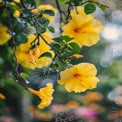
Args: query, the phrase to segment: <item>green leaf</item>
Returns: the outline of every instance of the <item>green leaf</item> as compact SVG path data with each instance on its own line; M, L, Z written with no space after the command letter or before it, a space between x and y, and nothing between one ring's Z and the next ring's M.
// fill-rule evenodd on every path
M97 7L98 5L102 11L105 11L106 9L106 7L100 4L96 3Z
M77 43L72 42L68 44L76 53L80 53L81 48L80 47Z
M22 15L22 17L27 18L29 18L31 15L32 14L30 10L23 10Z
M67 0L58 0L61 2L65 2Z
M90 3L88 4L86 4L84 8L84 10L86 14L90 14L94 12L96 10L96 6L94 4Z
M21 74L20 72L20 76L23 78L27 78L25 79L29 78L29 75L26 73L22 72Z
M50 10L43 10L42 9L41 14L49 14L47 15L54 16L55 15L54 11Z
M32 44L30 48L31 50L37 47L36 46L35 44L34 44L33 45Z
M38 59L43 57L47 57L52 58L52 54L50 52L46 52L42 54L38 57Z
M56 37L58 38L53 38L54 41L58 43L62 43L63 41L64 40L60 37Z
M50 32L55 33L55 29L51 26L49 26L47 27Z
M59 50L61 46L60 44L55 42L56 43L51 43L51 47L52 46L57 50Z
M68 42L74 39L75 38L68 37L70 36L64 35L66 36L62 36L63 40L65 40L65 42Z
M46 28L41 28L39 29L40 33L45 33L46 32Z
M79 3L79 0L71 0L73 4L74 3L76 5L80 4Z
M16 41L17 39L16 45L18 45L22 43L26 43L27 41L27 36L21 33L21 34L16 35Z
M49 20L47 18L43 17L42 17L38 19L39 23L39 24L41 27L45 27L48 26L49 22Z

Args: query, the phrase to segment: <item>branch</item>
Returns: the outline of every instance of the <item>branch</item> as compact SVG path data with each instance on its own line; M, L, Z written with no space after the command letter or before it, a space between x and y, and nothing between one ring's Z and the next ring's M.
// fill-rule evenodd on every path
M16 64L15 68L14 75L20 85L27 90L26 85L27 85L25 79L21 78L18 72L18 67L19 67L17 59L15 52L16 52L16 40L13 33L12 26L12 22L11 17L8 10L7 6L5 6L7 12L8 18L8 19L10 26L9 28L11 32L13 44L14 46L14 51L13 55L15 59L15 64Z
M62 12L61 8L60 7L59 1L57 0L55 0L57 7L60 13L60 21L63 21Z
M27 9L27 8L24 3L23 0L20 0L21 4L23 8Z
M55 49L55 48L52 47L40 33L39 35L47 45L51 47L51 48L55 53L56 56L65 64L66 64L65 61L58 53Z
M68 8L68 14L66 20L68 20L70 15L70 9L72 1L70 0Z

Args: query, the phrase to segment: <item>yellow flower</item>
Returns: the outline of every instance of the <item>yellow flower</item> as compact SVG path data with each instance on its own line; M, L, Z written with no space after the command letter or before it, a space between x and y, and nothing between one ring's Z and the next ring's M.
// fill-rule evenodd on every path
M4 99L3 100L7 98L1 93L0 94L0 99Z
M16 18L18 18L19 17L21 12L19 10L15 10L14 14L12 15Z
M42 109L50 105L53 98L52 95L54 91L52 83L49 83L45 86L47 87L42 88L41 87L39 91L34 90L30 88L28 88L28 91L32 93L33 94L37 95L41 100L41 102L38 106L38 108Z
M43 68L41 67L48 66L52 61L52 59L47 57L43 57L38 59L38 57L42 54L46 52L47 52L51 52L53 56L55 54L51 51L50 51L50 47L40 38L40 45L35 48L31 50L30 49L30 45L31 47L30 43L37 37L34 35L30 34L29 36L28 34L28 38L27 36L28 40L27 43L23 43L18 46L17 47L16 51L16 55L18 62L19 63L25 67L32 69L39 68ZM52 42L51 38L52 39L51 35L47 34L49 33L45 33L41 35L49 42L47 43L51 43Z
M11 37L10 34L7 33L8 29L8 28L1 23L0 24L0 45L2 45L6 43Z
M57 9L52 6L48 4L46 5L41 5L37 7L39 8L37 8L39 11L44 10L50 10L54 11L55 15L57 13ZM51 16L47 14L43 14L43 16L49 20L51 22L53 22L55 18L53 17L55 16Z
M92 15L85 15L85 14L82 9L79 8L78 7L77 12L73 10L71 12L72 19L68 21L69 22L65 25L64 25L63 29L63 33L61 34L66 35L67 35L75 39L72 40L77 43L81 46L85 45L86 46L91 46L95 44L99 41L99 33L103 30L103 26L102 26L101 22L97 21L99 20L94 19Z
M0 0L0 4L2 1L4 0Z
M61 80L58 80L58 83L62 85L65 84L65 89L69 92L73 91L76 92L83 92L88 89L92 89L96 87L97 82L99 82L99 79L96 77L97 71L94 65L89 63L81 63L77 65L76 65L71 68L65 70L60 73Z

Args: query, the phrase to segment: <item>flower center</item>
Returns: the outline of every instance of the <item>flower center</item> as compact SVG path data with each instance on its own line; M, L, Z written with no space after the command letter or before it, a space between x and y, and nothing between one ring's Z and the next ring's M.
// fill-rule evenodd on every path
M82 75L80 74L74 74L74 78L75 77L80 80L82 80Z
M81 77L81 75L79 74L75 74L73 75L77 78Z
M74 32L79 33L81 30L81 28L76 28L74 31Z

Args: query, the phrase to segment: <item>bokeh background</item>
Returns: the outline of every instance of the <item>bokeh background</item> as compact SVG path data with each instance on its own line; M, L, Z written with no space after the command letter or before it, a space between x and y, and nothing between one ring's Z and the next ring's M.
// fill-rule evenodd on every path
M83 93L69 93L60 85L55 87L54 99L50 106L43 110L39 110L36 106L39 102L37 97L31 95L16 82L11 72L13 72L15 66L12 62L14 61L12 55L12 51L10 47L9 49L9 44L3 45L5 46L0 46L0 93L5 94L6 100L0 99L0 122L41 122L45 121L54 122L121 122L122 120L122 33L122 0L101 0L101 2L105 2L109 7L105 12L101 11L99 7L93 15L102 22L104 26L104 30L101 34L101 38L99 42L95 45L91 47L84 47L81 49L81 53L85 58L72 60L74 64L81 62L87 62L92 63L97 66L98 72L98 76L100 80L96 89L92 90L88 90ZM52 5L56 7L54 1L46 0L42 0L42 3L47 4L51 3ZM55 24L51 24L57 28L58 26L58 14L57 16ZM55 36L58 36L58 28L57 29ZM67 7L62 4L62 8L64 9Z

